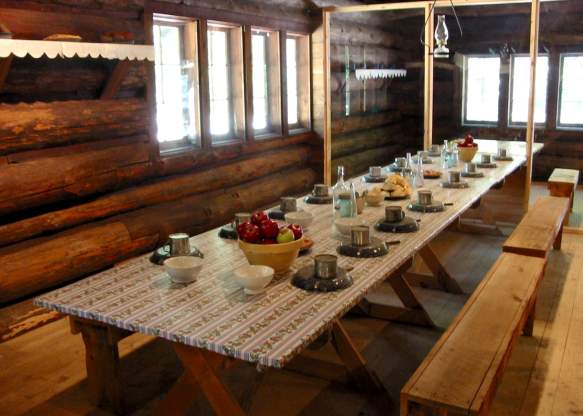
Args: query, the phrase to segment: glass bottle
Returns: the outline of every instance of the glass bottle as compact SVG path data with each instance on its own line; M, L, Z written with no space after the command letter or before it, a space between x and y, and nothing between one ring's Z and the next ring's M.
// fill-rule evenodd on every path
M354 184L345 182L344 177L344 166L338 166L338 179L333 188L333 200L334 218L347 217L355 217L357 214L356 200Z
M444 143L441 151L441 155L440 159L441 167L442 169L446 169L449 167L448 162L448 149L449 145L447 140L444 140Z
M413 169L413 160L410 152L406 153L406 168Z
M413 178L412 184L414 188L420 188L424 186L423 169L423 152L418 150L417 155L417 166L416 166Z

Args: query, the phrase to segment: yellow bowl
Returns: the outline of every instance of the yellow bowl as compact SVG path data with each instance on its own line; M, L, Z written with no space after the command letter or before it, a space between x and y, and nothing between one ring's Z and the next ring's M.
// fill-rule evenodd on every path
M245 255L250 265L261 265L268 266L274 269L276 275L280 275L289 271L293 263L297 259L300 250L304 244L304 237L292 242L280 244L252 244L239 240L239 246Z
M459 157L460 160L467 163L471 162L475 156L478 151L478 146L474 146L476 147L458 147Z

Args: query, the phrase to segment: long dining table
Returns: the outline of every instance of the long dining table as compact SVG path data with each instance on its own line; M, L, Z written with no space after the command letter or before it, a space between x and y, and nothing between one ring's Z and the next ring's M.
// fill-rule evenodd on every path
M484 173L484 178L466 179L470 185L468 189L444 189L437 180L426 179L424 187L432 190L435 199L449 204L443 212L422 213L407 211L407 215L419 220L420 227L417 232L404 234L381 233L372 227L384 214L384 205L408 205L410 200L385 202L378 207L366 207L360 217L371 226L371 236L393 243L387 256L372 258L339 257L339 266L349 270L354 284L343 290L326 293L304 291L291 285L291 277L296 270L312 263L314 254L335 254L341 238L334 227L332 205L306 205L303 197L298 199L298 207L314 214L314 220L305 233L314 243L311 253L296 260L291 272L275 279L261 295L248 295L233 281L233 270L248 263L236 241L219 238L217 229L192 237L190 243L205 254L203 269L195 283L173 284L162 267L151 263L146 255L129 260L110 269L38 297L35 301L37 305L69 315L73 331L82 333L86 348L86 358L89 386L97 403L107 402L123 414L123 396L116 343L125 336L138 332L170 341L186 371L157 407L156 413L184 412L196 396L193 392L202 391L217 414L244 414L243 409L219 378L218 373L233 362L250 362L260 368L284 368L323 333L328 334L349 375L365 390L382 390L382 386L367 366L364 357L355 347L340 319L356 307L373 316L431 325L431 319L417 298L405 275L413 259L439 234L492 188L526 163L524 143L504 142L513 161L496 162L496 168L478 170ZM377 305L366 301L368 295L384 282L390 284L404 306ZM494 153L503 142L479 141L480 151ZM428 168L440 170L438 158ZM362 183L362 176L351 179ZM535 152L543 146L536 143Z

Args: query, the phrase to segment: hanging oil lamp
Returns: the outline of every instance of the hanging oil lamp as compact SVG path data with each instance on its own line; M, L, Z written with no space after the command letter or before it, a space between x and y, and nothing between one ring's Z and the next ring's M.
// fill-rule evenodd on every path
M447 46L449 35L448 29L445 22L445 15L439 15L437 24L435 32L435 38L437 46L433 54L435 58L445 59L449 58L450 51Z

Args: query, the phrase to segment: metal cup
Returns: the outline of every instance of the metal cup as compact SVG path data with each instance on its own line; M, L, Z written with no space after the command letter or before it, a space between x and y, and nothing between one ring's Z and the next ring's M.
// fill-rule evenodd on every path
M249 213L237 213L236 212L235 217L231 223L232 228L236 230L239 225L246 222L251 220L251 214Z
M490 164L492 160L490 154L482 154L481 157L481 163L484 164Z
M385 218L386 222L395 223L395 222L399 222L403 220L405 216L405 213L400 206L386 206L385 209Z
M507 156L507 150L505 148L502 148L498 149L498 157L501 158L506 158Z
M475 163L469 162L471 163L466 163L464 168L466 173L476 173L477 171L477 167Z
M325 279L334 279L337 275L337 256L326 254L315 256L315 273L318 278Z
M461 179L460 172L456 170L452 170L448 172L448 179L450 183L459 183Z
M431 205L432 203L432 191L430 190L419 190L418 193L418 204L423 205Z
M372 177L378 177L382 176L382 167L378 166L373 166L369 168L369 175Z
M297 211L297 203L296 198L292 197L283 197L281 198L280 207L281 211L285 213L289 212L293 212Z
M435 144L431 146L430 151L430 152L434 154L439 153L441 149L440 150L440 145Z
M406 158L400 157L395 159L395 165L398 167L402 168L406 166L407 162Z
M327 197L329 194L329 189L327 185L323 184L315 184L314 186L313 193L315 196L322 197Z
M370 228L367 226L353 226L351 229L351 241L353 246L360 246L358 247L367 246L370 244Z
M185 256L190 255L191 251L189 240L189 235L185 233L177 233L169 235L170 255L173 256Z

